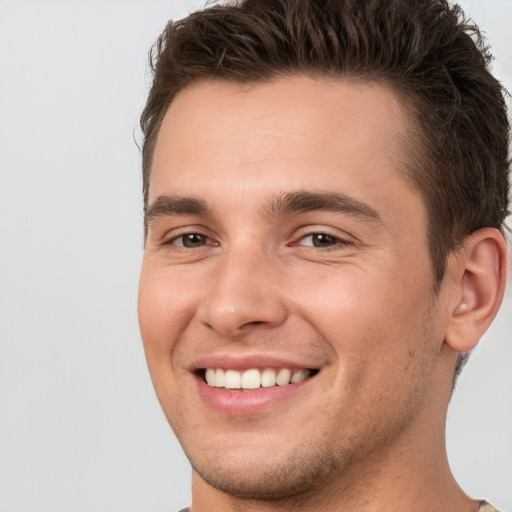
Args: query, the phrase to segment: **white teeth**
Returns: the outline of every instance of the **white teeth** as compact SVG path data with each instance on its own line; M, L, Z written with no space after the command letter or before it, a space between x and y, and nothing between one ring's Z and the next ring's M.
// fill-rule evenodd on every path
M235 370L226 370L225 375L225 383L224 387L230 389L240 389L242 386L242 381L241 377L240 372L239 372Z
M296 371L292 374L290 381L292 383L297 383L302 381L306 379L309 375L309 370L303 369Z
M242 389L255 389L259 388L261 383L261 379L260 372L256 369L250 369L245 371L242 375Z
M276 374L274 370L272 369L266 369L262 372L261 377L261 386L267 388L265 387L270 387L275 386L276 382Z
M217 387L225 387L225 375L224 370L220 369L216 369L215 371L214 386Z
M310 376L310 370L306 369L300 369L292 371L288 368L284 368L277 370L271 368L267 368L263 370L253 369L249 369L242 372L233 369L207 368L205 372L205 378L206 382L209 386L228 389L241 389L250 390L257 389L261 387L265 388L272 387L276 385L281 386L302 382Z
M215 369L209 368L208 368L205 373L205 377L207 384L211 386L215 386L215 376L216 372Z
M276 384L280 386L286 385L290 383L291 373L290 369L284 368L279 371L279 372L276 377Z

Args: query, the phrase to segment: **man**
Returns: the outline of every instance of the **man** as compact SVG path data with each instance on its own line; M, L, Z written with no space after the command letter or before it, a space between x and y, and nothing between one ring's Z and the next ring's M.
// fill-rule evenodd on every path
M439 0L246 0L233 5L215 6L168 25L154 48L154 81L142 119L146 246L140 284L139 317L148 365L159 401L193 467L192 512L221 511L490 511L492 506L464 495L451 474L446 457L444 435L446 412L456 374L495 316L503 296L506 277L506 245L501 231L508 211L508 124L501 86L486 69L489 58L474 27L467 26L459 10Z

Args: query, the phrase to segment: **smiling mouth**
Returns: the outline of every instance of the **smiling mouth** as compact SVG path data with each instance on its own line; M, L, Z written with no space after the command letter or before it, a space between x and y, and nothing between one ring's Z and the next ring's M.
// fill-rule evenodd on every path
M208 386L218 388L233 390L253 390L261 388L268 388L276 386L284 386L301 382L317 374L319 370L311 369L270 368L260 369L254 368L243 371L239 371L234 369L210 368L205 368L200 371L201 376Z

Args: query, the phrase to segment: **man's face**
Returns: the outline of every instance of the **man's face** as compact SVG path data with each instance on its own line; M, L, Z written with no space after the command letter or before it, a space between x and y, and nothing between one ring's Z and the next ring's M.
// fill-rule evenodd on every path
M273 500L327 485L341 475L386 458L388 449L418 449L410 444L426 429L443 337L442 309L433 294L433 278L426 240L426 210L419 194L404 177L404 150L398 142L407 138L407 118L396 94L381 85L296 77L248 86L206 81L183 90L174 100L163 121L156 146L149 190L149 228L140 284L139 315L146 356L156 392L167 417L198 475L215 487L233 495ZM298 382L286 383L290 372ZM247 389L230 389L243 383Z

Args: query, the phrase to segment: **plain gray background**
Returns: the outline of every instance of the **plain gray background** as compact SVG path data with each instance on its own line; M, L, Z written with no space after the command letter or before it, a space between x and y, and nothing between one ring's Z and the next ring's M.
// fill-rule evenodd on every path
M190 503L190 469L159 408L147 373L136 318L137 279L142 252L140 155L132 138L140 139L137 123L148 90L147 51L169 17L179 17L202 5L203 1L124 0L98 1L0 0L0 501L0 512L171 512ZM452 467L463 488L474 497L486 497L505 512L512 512L512 294L511 285L497 321L483 340L463 374L450 411L447 438ZM462 3L494 44L496 74L512 89L512 0L467 0Z

